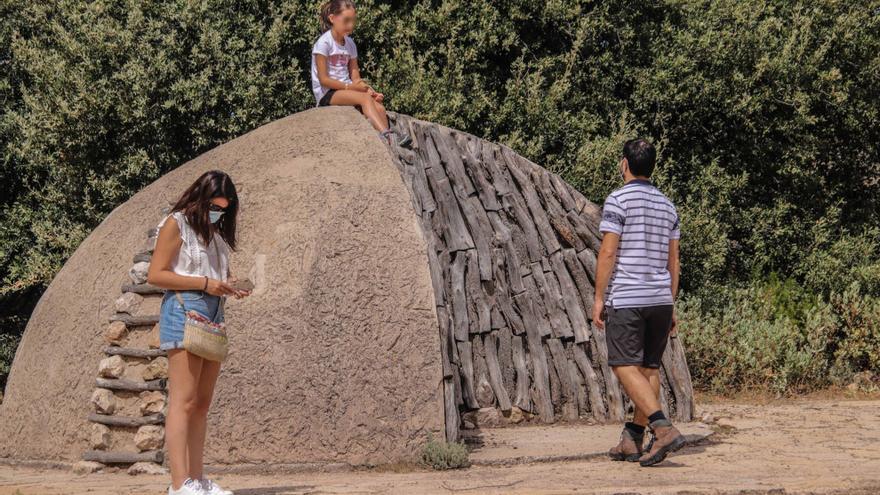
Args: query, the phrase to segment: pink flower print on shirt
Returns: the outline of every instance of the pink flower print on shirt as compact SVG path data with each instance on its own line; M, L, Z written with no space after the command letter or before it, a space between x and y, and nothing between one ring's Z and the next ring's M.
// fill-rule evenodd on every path
M348 54L333 54L328 59L328 63L336 67L343 67L347 66L350 58Z

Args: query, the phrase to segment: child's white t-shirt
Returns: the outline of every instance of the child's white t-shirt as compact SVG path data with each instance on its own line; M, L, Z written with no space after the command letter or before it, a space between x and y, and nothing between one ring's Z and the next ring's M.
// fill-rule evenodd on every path
M322 86L318 77L315 54L320 54L325 56L327 60L329 77L347 83L352 83L348 66L350 59L357 59L357 51L354 41L348 36L344 36L344 46L340 46L333 38L331 30L327 30L317 40L312 49L311 71L312 85L317 104L330 88Z

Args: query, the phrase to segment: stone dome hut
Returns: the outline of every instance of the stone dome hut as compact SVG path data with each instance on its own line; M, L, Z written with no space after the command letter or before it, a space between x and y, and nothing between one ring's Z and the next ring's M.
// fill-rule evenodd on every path
M158 221L187 185L208 169L222 169L231 175L240 192L239 248L231 257L232 273L256 283L252 297L227 302L231 352L223 366L210 413L205 463L220 465L376 464L414 459L428 435L458 441L472 411L500 411L500 418L523 417L547 423L588 418L601 422L623 420L628 401L608 366L603 335L590 326L600 209L557 176L506 148L458 131L393 113L392 123L413 135L413 149L384 147L368 123L354 109L333 107L306 111L272 122L199 156L155 181L111 212L75 252L49 286L33 312L15 357L0 411L0 458L68 463L83 459L109 464L162 463L167 360L157 346L157 321L162 290L144 283ZM693 414L691 382L681 344L673 338L663 360L663 407L678 420L690 420Z

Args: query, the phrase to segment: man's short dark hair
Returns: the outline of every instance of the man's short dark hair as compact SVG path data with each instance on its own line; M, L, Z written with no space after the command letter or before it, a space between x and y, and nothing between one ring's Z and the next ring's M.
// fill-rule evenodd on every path
M645 139L639 138L626 141L623 147L623 155L627 160L630 172L636 176L650 177L655 167L656 157L656 151L653 145Z

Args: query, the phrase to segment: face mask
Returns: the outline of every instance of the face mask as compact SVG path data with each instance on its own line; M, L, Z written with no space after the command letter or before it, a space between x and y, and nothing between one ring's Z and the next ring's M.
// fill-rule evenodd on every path
M221 212L213 211L209 211L209 216L211 223L216 223L221 217L224 213L225 212L219 211Z

